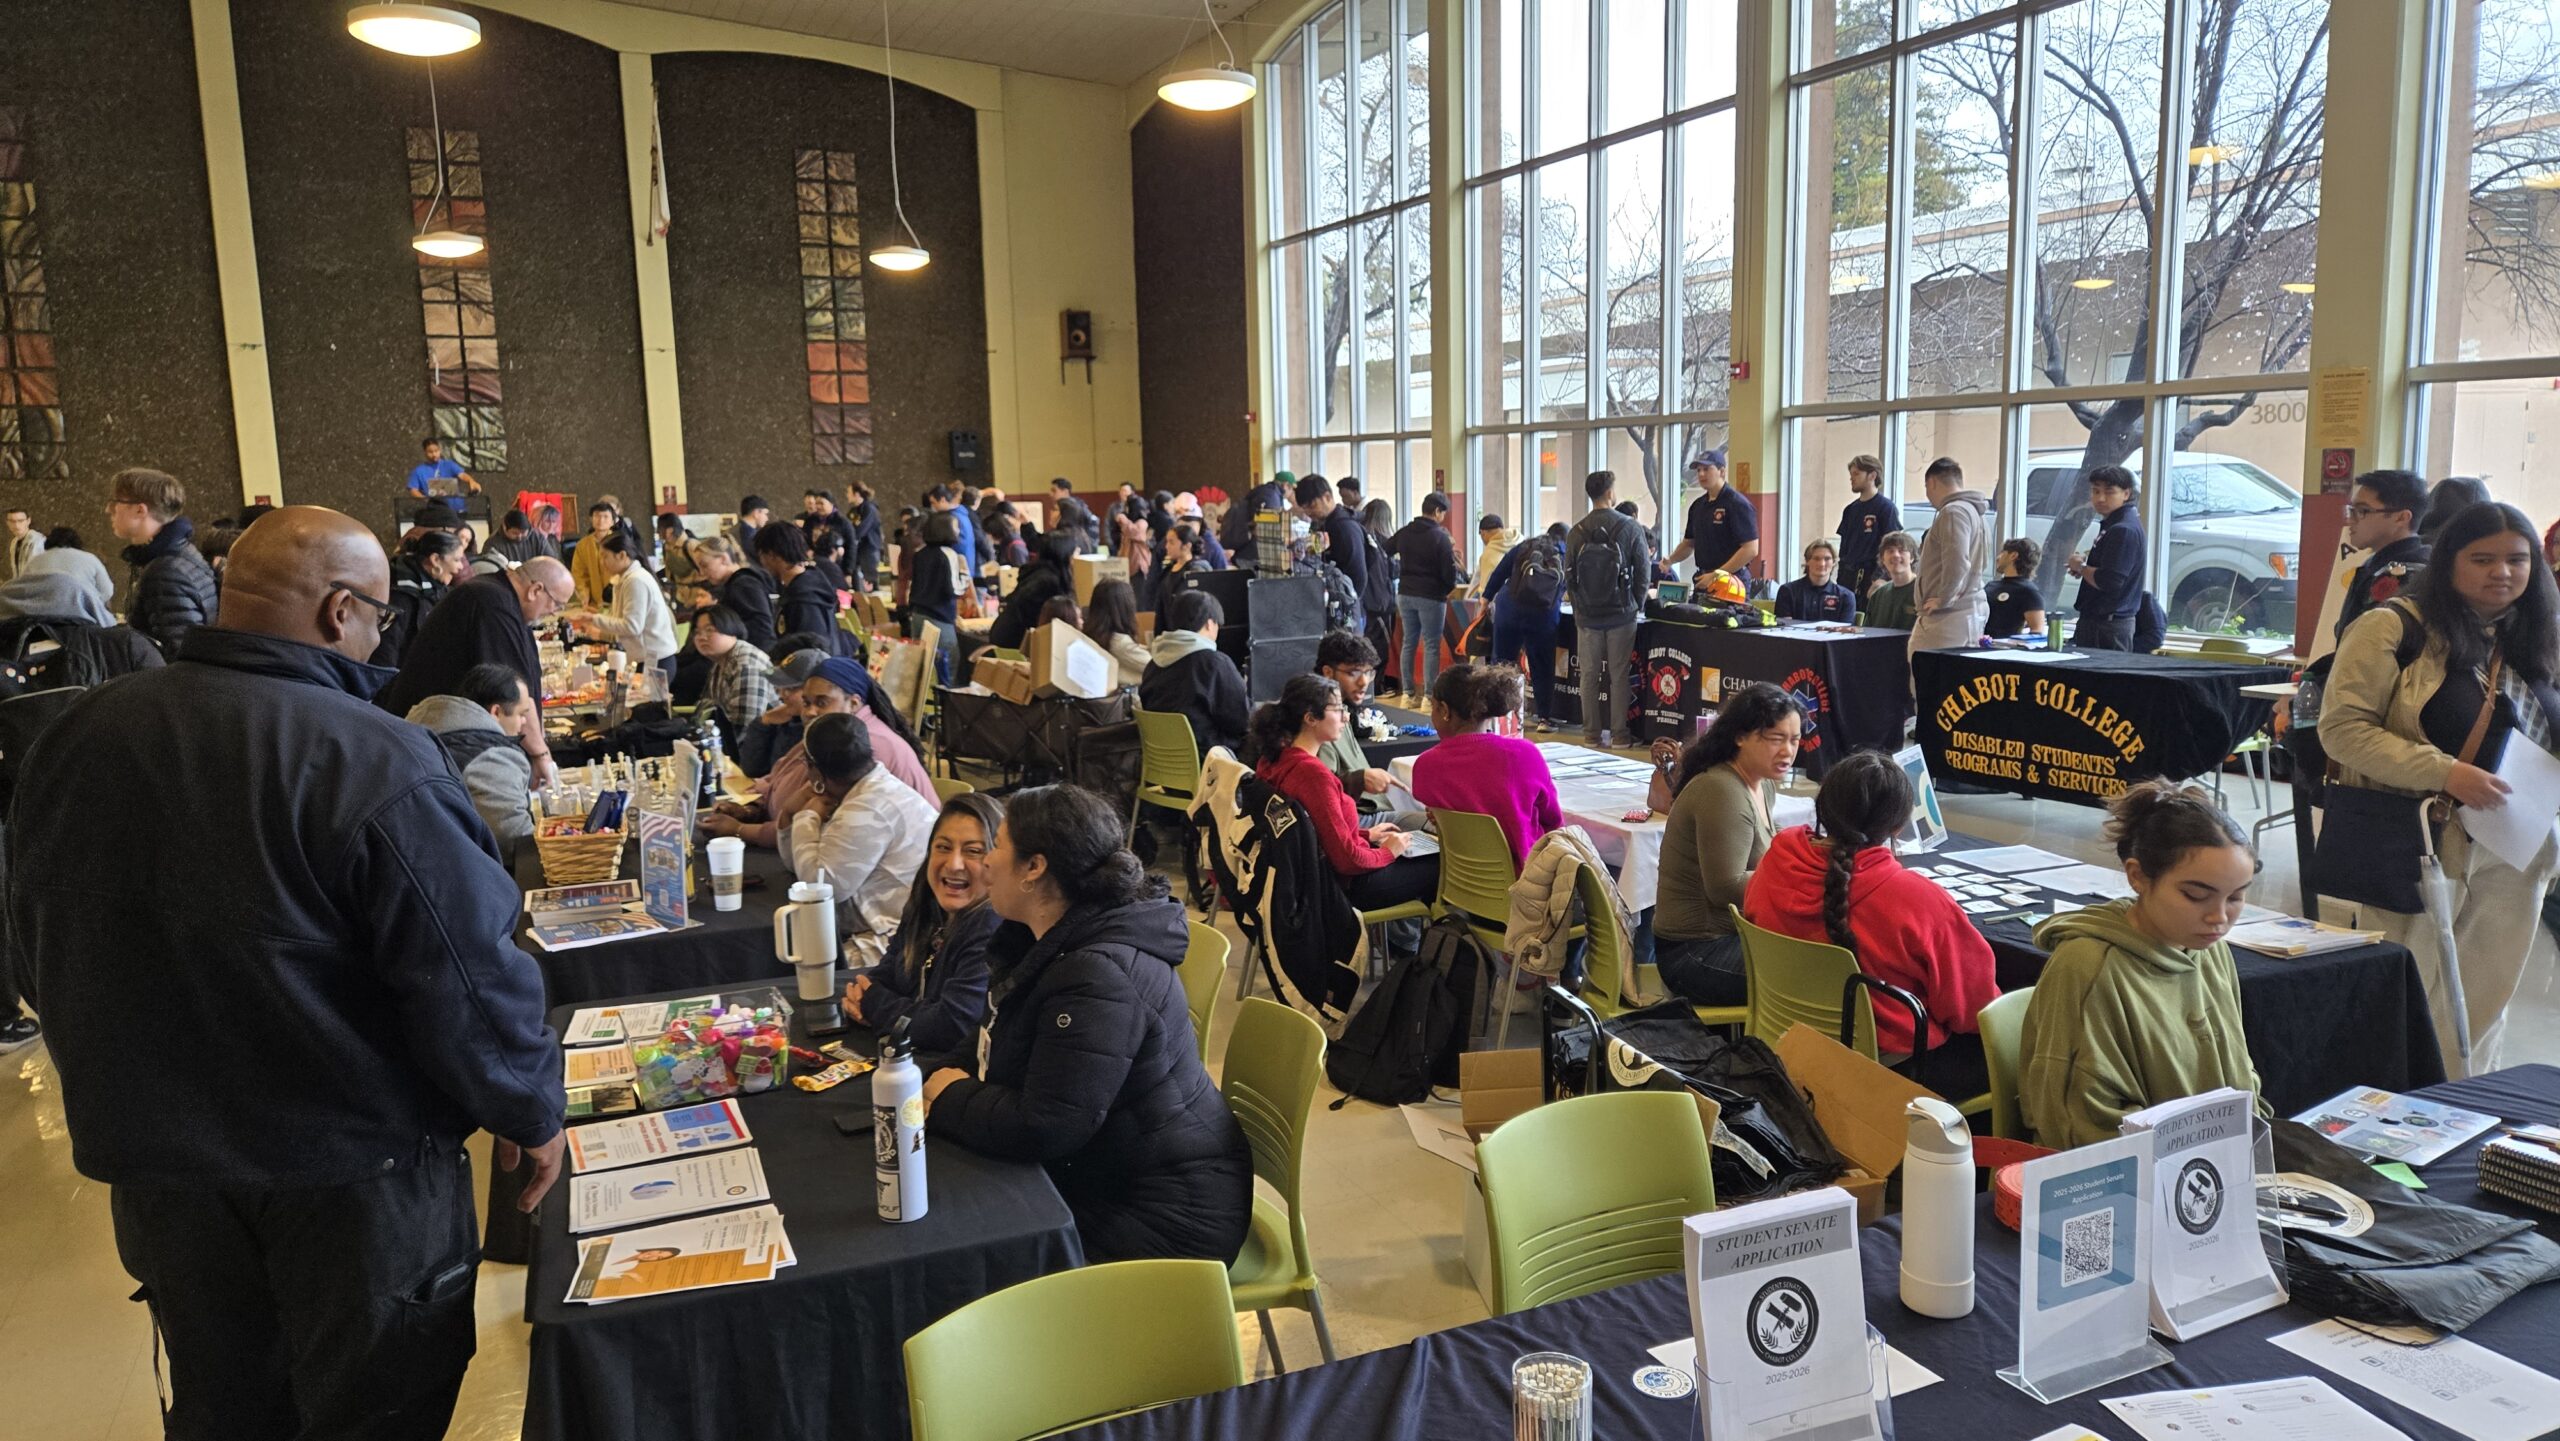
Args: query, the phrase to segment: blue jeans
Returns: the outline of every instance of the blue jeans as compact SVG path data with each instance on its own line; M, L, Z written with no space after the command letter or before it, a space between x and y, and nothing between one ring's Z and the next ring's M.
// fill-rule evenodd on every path
M1743 1005L1749 997L1739 935L1690 939L1654 938L1654 960L1663 982L1674 993L1692 1005L1717 1007Z
M1399 595L1397 599L1397 611L1401 626L1396 669L1409 692L1426 693L1438 677L1441 667L1441 643L1445 621L1446 601ZM1418 668L1408 668L1405 663L1413 656L1418 645L1422 653Z
M1557 624L1552 614L1507 618L1497 604L1493 623L1491 659L1497 662L1522 664L1531 690L1534 718L1547 719L1553 717L1553 671Z

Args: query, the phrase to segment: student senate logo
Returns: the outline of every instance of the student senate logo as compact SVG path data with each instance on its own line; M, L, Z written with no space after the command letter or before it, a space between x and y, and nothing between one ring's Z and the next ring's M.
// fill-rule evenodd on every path
M2188 1162L2179 1173L2174 1194L2174 1211L2180 1227L2191 1235L2202 1235L2209 1231L2218 1219L2224 1204L2225 1187L2217 1168L2207 1160L2200 1158Z
M1773 1368L1783 1368L1798 1362L1812 1346L1820 1323L1814 1295L1805 1284L1792 1277L1780 1277L1761 1288L1752 1301L1748 1315L1750 1345L1760 1361Z

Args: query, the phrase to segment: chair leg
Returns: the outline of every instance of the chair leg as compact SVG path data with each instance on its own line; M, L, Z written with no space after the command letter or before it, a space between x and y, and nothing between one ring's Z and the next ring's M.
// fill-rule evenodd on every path
M1495 1003L1499 1009L1496 1027L1496 1050L1504 1049L1507 1044L1507 1034L1512 1008L1517 992L1517 958L1506 957L1503 984L1496 990Z
M1335 1347L1329 1332L1329 1327L1323 1306L1320 1289L1310 1292L1310 1309L1322 1356L1327 1363L1337 1360Z
M1239 1002L1250 994L1258 961L1262 953L1262 943L1257 939L1249 944L1243 958L1236 996Z
M1269 1312L1265 1310L1256 1313L1264 1341L1265 1347L1275 1375L1285 1372L1285 1366L1280 1353L1275 1330Z

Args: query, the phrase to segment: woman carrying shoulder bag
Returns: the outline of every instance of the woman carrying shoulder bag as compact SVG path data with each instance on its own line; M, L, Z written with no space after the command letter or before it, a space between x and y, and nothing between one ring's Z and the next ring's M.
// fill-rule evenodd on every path
M2471 840L2464 814L2505 806L2510 788L2494 774L2509 744L2534 744L2553 751L2560 728L2560 593L2539 556L2539 533L2512 507L2487 502L2463 509L2437 534L2432 560L2413 592L2357 619L2342 638L2323 704L2321 734L2335 768L2316 866L2321 893L2359 901L2364 923L2411 947L2426 983L2447 1071L2463 1073L2436 935L2436 920L2449 921L2473 1042L2469 1071L2494 1069L2498 1022L2522 979L2541 902L2560 866L2550 838L2521 870ZM2431 795L2451 801L2431 809L2436 848L2453 896L2450 917L2429 918L2416 892L2417 799Z

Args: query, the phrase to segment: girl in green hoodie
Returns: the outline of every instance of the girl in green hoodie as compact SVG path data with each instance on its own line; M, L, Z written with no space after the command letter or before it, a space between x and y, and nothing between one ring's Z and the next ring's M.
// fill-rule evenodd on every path
M2108 828L2135 898L2057 916L2037 929L2036 940L2051 952L2023 1023L2020 1104L2031 1135L2039 1144L2066 1149L2116 1137L2126 1113L2227 1085L2257 1094L2258 1078L2243 1036L2236 972L2225 936L2237 921L2259 866L2240 829L2204 792L2156 780L2134 787L2115 800Z

